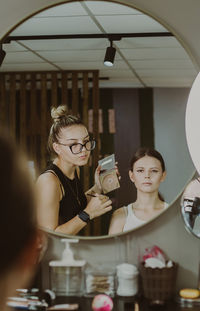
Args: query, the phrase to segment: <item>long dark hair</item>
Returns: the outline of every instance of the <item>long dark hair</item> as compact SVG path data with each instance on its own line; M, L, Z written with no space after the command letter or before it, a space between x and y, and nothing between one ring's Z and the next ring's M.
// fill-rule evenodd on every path
M36 218L35 199L33 193L32 183L28 174L28 169L25 164L23 158L11 137L7 137L7 133L1 131L0 132L0 170L1 174L0 185L0 196L1 200L0 209L0 247L1 251L0 264L0 277L9 270L16 261L21 252L35 236L37 227Z
M131 172L136 161L137 161L145 156L148 156L153 157L160 161L161 166L162 170L162 172L164 172L166 171L165 164L164 160L161 154L156 150L152 148L144 147L142 147L137 150L133 156L130 162L130 168ZM163 196L159 193L158 194L159 198L161 201L165 201L164 200Z

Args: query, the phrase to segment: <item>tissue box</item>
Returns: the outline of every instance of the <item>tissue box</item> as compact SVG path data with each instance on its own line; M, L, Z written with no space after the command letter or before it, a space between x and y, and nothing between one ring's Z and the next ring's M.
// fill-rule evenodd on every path
M161 304L171 299L174 293L178 267L177 263L173 262L173 267L155 268L145 267L143 262L142 265L141 263L140 270L142 284L142 288L144 297L151 301L151 303Z

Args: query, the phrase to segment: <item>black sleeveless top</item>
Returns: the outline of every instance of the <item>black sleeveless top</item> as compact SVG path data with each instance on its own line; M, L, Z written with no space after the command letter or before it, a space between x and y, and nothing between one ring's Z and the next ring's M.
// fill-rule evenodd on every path
M62 190L63 196L60 202L59 215L59 225L63 224L68 221L75 217L80 211L85 209L87 204L87 199L84 192L76 171L75 172L75 178L72 180L70 179L65 175L63 173L56 165L52 163L46 169L43 173L47 172L47 171L51 172L57 176L58 177L63 188ZM63 190L64 188L64 192L63 194Z

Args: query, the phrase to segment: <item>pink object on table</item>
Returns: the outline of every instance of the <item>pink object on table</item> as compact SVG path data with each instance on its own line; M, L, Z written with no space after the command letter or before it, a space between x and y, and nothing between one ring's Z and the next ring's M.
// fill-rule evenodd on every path
M100 294L95 296L92 302L92 310L97 311L111 311L113 308L113 302L111 298L107 295L104 294Z
M145 252L142 258L142 260L144 263L146 259L150 258L154 258L158 259L162 262L165 263L166 261L166 256L163 251L163 250L158 247L159 246L153 245L155 246L147 248L146 247Z

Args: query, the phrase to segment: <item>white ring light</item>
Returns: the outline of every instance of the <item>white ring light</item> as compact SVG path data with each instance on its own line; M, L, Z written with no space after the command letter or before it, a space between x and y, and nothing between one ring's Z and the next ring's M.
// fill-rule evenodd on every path
M186 110L185 120L186 136L188 147L192 160L199 174L200 174L200 73L199 73L193 83L188 99Z

